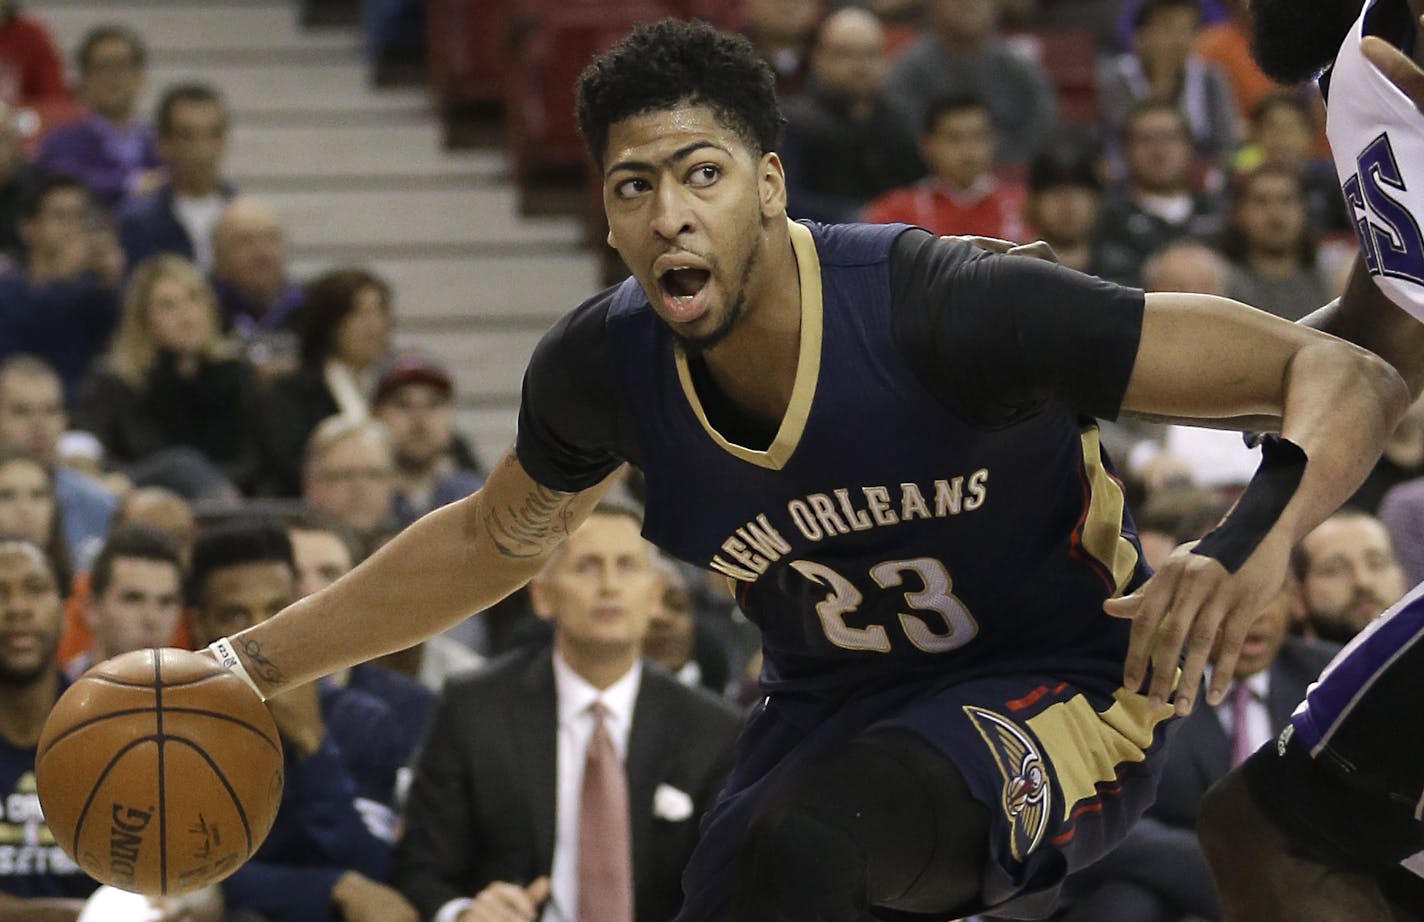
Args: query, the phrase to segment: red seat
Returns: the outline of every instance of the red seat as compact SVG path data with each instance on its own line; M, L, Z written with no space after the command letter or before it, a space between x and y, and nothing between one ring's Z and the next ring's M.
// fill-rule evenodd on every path
M443 108L448 109L464 103L497 103L503 101L513 9L509 0L428 0L426 9L428 70L431 86Z
M581 169L586 158L574 111L576 79L591 59L623 37L636 23L656 21L668 15L664 5L648 0L562 0L561 4L530 12L530 20L509 69L505 100L506 140L517 180L521 184L550 171Z
M1083 29L1040 30L1021 37L1020 46L1031 50L1046 73L1056 92L1060 120L1080 124L1096 124L1099 119L1097 101L1097 48L1093 33Z

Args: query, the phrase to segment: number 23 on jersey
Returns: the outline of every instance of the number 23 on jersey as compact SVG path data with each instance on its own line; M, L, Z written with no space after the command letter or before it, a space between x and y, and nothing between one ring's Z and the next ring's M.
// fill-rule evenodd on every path
M952 581L943 563L935 558L921 557L910 559L886 561L875 565L869 571L870 578L884 591L907 585L907 577L924 587L915 591L912 583L903 593L903 599L911 611L898 613L899 626L908 640L919 650L929 653L947 652L968 644L978 633L977 623L963 602L952 593ZM888 653L893 647L886 627L877 623L858 628L847 623L846 617L862 606L865 597L850 580L832 568L813 561L801 560L790 563L791 567L811 581L828 588L830 594L815 607L826 637L833 644L846 650Z

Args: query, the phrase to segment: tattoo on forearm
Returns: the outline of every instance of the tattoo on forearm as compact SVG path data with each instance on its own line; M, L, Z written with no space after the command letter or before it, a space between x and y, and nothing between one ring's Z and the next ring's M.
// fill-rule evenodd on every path
M490 533L501 555L512 558L530 558L539 556L546 550L551 540L561 540L569 535L573 517L572 505L578 494L555 491L540 485L527 494L519 507L494 508L488 513L486 521Z
M259 642L245 638L242 642L242 652L247 660L250 671L256 673L268 686L280 686L286 682L286 678L283 672L263 654Z

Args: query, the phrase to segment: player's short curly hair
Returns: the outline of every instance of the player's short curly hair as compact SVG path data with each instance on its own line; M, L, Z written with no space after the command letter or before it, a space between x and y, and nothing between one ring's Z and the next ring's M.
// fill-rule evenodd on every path
M775 74L746 38L722 32L703 22L667 19L654 24L639 24L634 31L592 61L578 79L576 109L581 132L596 163L603 166L610 127L618 121L644 113L668 109L683 103L709 106L722 122L735 131L758 156L774 148L782 121L775 96Z

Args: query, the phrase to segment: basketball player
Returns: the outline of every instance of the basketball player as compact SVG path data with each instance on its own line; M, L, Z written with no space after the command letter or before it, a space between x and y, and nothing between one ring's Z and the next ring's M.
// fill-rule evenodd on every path
M1179 591L1212 598L1201 624L1168 619L1159 643L1133 637L1134 650L1173 676L1185 641L1180 696L1192 698L1221 623L1227 637L1214 667L1229 674L1252 618L1278 587L1290 545L1352 493L1408 400L1400 376L1369 352L1217 297L1141 294L1038 260L998 255L907 227L788 223L772 74L748 44L702 25L670 22L641 27L594 62L579 81L580 124L602 175L611 239L634 275L565 316L537 347L524 382L518 442L475 495L422 518L352 573L265 623L213 644L213 654L264 694L413 643L522 586L585 516L625 461L647 477L646 535L671 553L726 575L764 637L763 697L740 744L739 761L691 859L680 920L857 920L868 907L884 919L1044 912L1063 876L1115 844L1153 796L1173 711L1161 689L1148 696L1120 683L1132 625L1103 615L1104 600L1140 586L1148 574L1091 417L1134 411L1176 418L1278 417L1284 439L1268 450L1276 507L1266 528L1250 515L1228 518L1178 576Z
M1400 889L1399 861L1424 849L1424 737L1410 721L1424 690L1424 591L1418 586L1348 646L1324 672L1277 741L1262 748L1214 789L1205 801L1199 830L1230 922L1268 922L1307 919L1329 922L1369 922L1418 917L1418 898ZM1424 245L1418 221L1424 214L1424 123L1419 112L1424 103L1424 48L1417 40L1421 0L1254 0L1253 52L1265 71L1286 82L1318 75L1328 103L1327 131L1343 192L1355 220L1361 251L1343 299L1302 321L1363 344L1395 364L1417 394L1424 381Z

